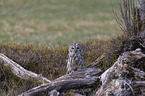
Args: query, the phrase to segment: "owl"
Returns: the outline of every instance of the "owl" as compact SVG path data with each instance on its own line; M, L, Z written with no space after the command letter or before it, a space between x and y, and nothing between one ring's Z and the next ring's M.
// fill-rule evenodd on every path
M69 50L67 64L67 73L71 73L79 69L82 69L84 66L84 57L83 50L83 46L78 43L74 43L70 45Z

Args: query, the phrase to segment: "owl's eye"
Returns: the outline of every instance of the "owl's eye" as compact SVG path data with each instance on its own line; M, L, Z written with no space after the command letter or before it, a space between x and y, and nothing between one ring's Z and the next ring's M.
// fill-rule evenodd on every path
M79 47L76 48L79 49Z
M74 49L74 47L71 48Z

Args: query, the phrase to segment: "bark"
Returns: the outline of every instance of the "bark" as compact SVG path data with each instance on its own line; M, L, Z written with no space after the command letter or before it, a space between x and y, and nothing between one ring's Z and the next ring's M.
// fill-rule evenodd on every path
M102 85L98 91L96 93L97 96L106 96L110 95L121 96L119 95L128 96L137 96L135 92L134 91L135 87L138 87L139 89L139 86L145 87L145 72L133 67L131 67L132 64L143 57L145 57L145 53L144 55L139 48L134 51L129 51L122 54L124 55L120 56L119 56L118 60L114 63L114 65L107 70L101 75L101 79ZM142 94L143 96L143 91Z
M99 76L101 72L101 70L97 68L86 68L88 69L83 69L70 74L67 74L61 77L56 79L50 83L44 84L41 85L35 88L29 90L19 95L20 96L38 96L43 94L41 93L45 94L49 94L49 92L51 92L53 90L57 90L57 92L59 92L61 94L68 91L68 90L73 89L89 88L97 84L97 81L99 84L99 78L98 74Z
M44 85L46 86L42 85L38 86L40 87L34 88L19 95L17 96L38 96L44 94L46 95L47 94L53 90L56 90L61 94L68 91L68 90L73 89L78 89L89 88L93 86L94 86L94 83L96 86L96 82L99 82L99 77L95 77L97 78L89 79L84 79L68 80L64 80L51 83L47 84Z
M3 65L10 68L10 69L13 73L13 74L22 79L32 80L42 83L47 83L52 82L50 80L44 77L40 74L37 74L33 72L29 71L25 69L21 66L7 57L3 54L1 52L0 54L0 60L1 60Z

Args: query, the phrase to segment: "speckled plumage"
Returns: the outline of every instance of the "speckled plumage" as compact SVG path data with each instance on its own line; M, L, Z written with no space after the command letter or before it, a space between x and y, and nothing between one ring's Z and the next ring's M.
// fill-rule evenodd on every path
M75 71L76 70L80 69L84 67L84 57L83 50L83 46L78 43L74 43L70 45L69 50L68 58L67 63L67 73L70 73Z

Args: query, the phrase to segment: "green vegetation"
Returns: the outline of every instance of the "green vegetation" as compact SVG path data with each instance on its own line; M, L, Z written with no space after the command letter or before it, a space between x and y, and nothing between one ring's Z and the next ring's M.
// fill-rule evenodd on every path
M0 18L0 41L3 42L10 42L21 43L21 44L25 43L29 43L34 44L37 46L47 46L52 48L53 47L64 46L72 43L77 41L78 42L87 41L90 39L107 39L118 35L121 34L121 33L115 20L113 16L112 7L115 8L116 8L116 0L112 0L112 6L111 8L111 5L110 0L57 0L1 0L0 3L0 13L1 11Z

